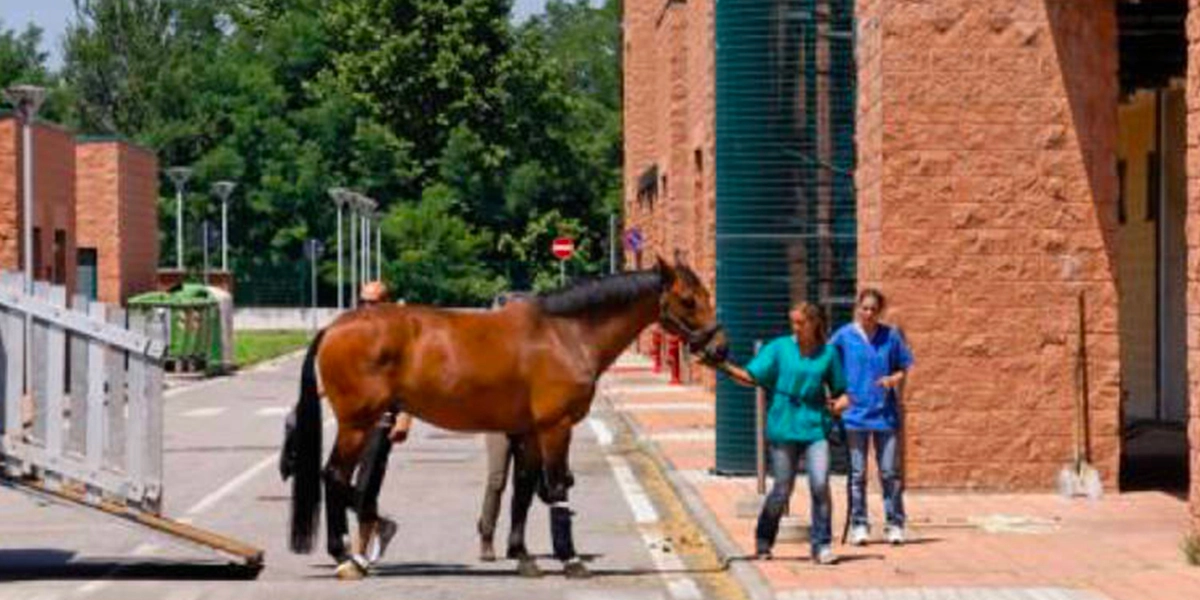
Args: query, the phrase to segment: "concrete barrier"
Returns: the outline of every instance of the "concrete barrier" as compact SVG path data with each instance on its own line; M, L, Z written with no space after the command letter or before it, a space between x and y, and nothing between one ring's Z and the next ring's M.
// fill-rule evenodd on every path
M233 317L234 331L257 330L303 330L315 327L323 327L330 323L340 312L338 308L319 308L315 309L286 307L246 307L234 309Z

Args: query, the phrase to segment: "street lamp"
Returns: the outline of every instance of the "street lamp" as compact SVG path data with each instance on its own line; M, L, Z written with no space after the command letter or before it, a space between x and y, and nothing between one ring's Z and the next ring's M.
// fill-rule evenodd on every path
M376 278L382 281L382 271L381 266L382 262L381 229L382 216L380 212L375 212L375 236L376 250L375 254L376 262Z
M342 240L343 232L343 220L342 216L344 207L353 202L353 192L347 189L339 187L329 189L328 193L335 203L337 207L337 251L338 255L337 272L338 290L337 294L339 311L345 308L344 295L343 270L343 244Z
M228 272L228 261L227 220L227 213L228 201L230 196L236 187L236 183L229 181L223 180L217 182L212 185L212 193L220 199L222 208L221 212L222 220L221 230L222 248L222 271Z
M376 206L376 202L368 197L362 196L362 215L361 219L362 237L362 265L363 281L369 281L372 279L371 274L371 262L370 258L371 246L371 224L372 214Z
M27 294L32 294L34 273L33 256L33 202L34 184L33 179L32 124L45 98L45 88L29 85L15 85L4 90L4 99L13 106L18 117L22 121L23 201L24 269L25 289Z
M187 182L191 177L193 171L190 167L177 166L166 169L166 173L168 177L173 183L176 189L177 204L176 209L176 243L177 251L176 270L183 272L183 194Z

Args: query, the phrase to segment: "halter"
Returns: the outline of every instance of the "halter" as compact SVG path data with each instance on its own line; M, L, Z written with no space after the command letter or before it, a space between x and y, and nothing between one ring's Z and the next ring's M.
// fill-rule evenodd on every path
M717 333L723 330L723 326L718 321L698 330L693 330L675 316L668 309L665 297L660 303L660 322L664 323L668 329L673 329L675 334L685 338L689 351L694 353L703 350Z

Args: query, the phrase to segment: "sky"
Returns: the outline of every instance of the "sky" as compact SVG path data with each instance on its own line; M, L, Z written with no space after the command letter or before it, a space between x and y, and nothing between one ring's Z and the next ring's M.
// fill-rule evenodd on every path
M57 68L61 63L60 41L67 23L73 16L73 0L0 0L0 21L6 29L24 30L26 23L33 22L44 29L43 49L51 54L50 63L51 68ZM546 0L515 0L513 13L516 20L520 21L543 10Z

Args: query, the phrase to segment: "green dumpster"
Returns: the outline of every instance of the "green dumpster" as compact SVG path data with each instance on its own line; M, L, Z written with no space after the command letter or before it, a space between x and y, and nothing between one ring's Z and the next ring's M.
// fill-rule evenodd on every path
M184 371L220 368L224 361L222 349L221 322L216 296L204 285L185 283L165 291L150 292L133 297L127 303L130 312L164 310L167 314L167 359L174 364L175 370Z

